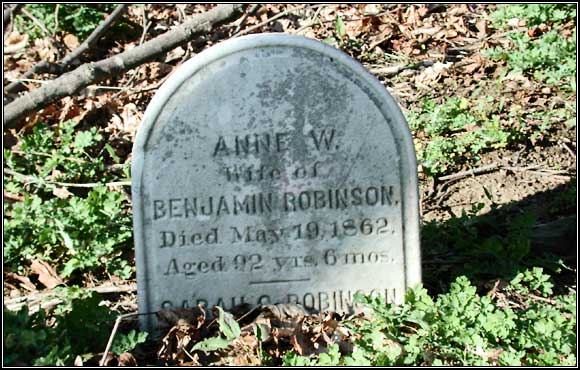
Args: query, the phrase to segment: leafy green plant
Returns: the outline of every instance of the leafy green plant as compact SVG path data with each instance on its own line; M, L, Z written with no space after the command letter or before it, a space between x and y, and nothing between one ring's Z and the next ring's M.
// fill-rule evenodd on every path
M227 348L231 342L240 336L241 330L239 325L231 313L225 312L220 306L215 306L219 313L218 321L220 332L226 337L219 336L208 338L197 343L193 346L192 350L201 350L207 352Z
M532 38L525 32L511 32L507 34L514 46L506 49L500 47L490 48L483 54L495 61L506 60L511 74L528 74L538 80L553 86L559 86L572 91L576 91L575 81L576 77L576 32L567 38L562 36L559 30L553 29L536 38ZM567 21L576 19L576 10L574 5L566 4L530 4L526 5L512 5L501 7L490 15L497 28L507 28L507 21L512 18L525 19L529 27L536 26L542 24L557 25Z
M58 27L58 31L63 31L77 35L81 40L86 37L104 20L106 15L114 10L117 4L28 4L25 9L34 17L45 26L48 31L52 31ZM42 29L29 18L23 15L17 15L15 19L16 26L21 32L29 34L33 39L47 36Z
M509 34L509 38L513 41L514 47L511 49L504 49L499 47L488 49L484 54L493 60L497 61L502 60L506 61L510 69L510 73L515 74L528 73L539 81L543 81L552 86L557 86L563 83L564 86L575 92L576 60L576 37L575 33L569 38L563 38L556 29L544 34L534 40L524 33L513 33Z
M59 266L60 275L67 279L78 273L93 272L99 274L107 272L128 279L133 272L133 268L127 261L127 254L131 249L131 220L127 196L122 192L110 190L103 184L116 178L106 171L102 138L95 128L74 133L75 122L67 122L60 125L57 133L42 125L36 126L31 134L23 137L17 150L5 150L5 164L14 173L5 180L5 190L17 194L22 194L23 200L12 204L4 203L4 228L5 232L4 263L22 274L33 259L39 258ZM88 193L82 188L66 187L68 183L92 183L96 182Z
M509 20L514 18L527 20L527 26L537 26L543 23L560 24L576 17L576 6L572 4L512 4L499 6L490 16L495 26L499 28L504 28Z
M354 352L341 355L337 345L329 346L325 353L310 358L289 353L284 356L284 364L290 366L336 365L409 366L429 365L480 366L498 365L503 366L539 365L546 366L575 364L576 322L576 294L557 297L555 303L537 301L522 310L514 310L487 296L479 296L467 278L463 276L455 280L448 293L440 295L434 300L421 285L407 290L404 304L399 306L385 303L383 298L357 294L354 299L372 309L373 315L371 320L355 318L345 324L356 334ZM538 270L531 273L525 272L526 282L532 286L544 286L549 278Z
M86 358L103 350L109 335L113 313L107 308L100 305L101 297L96 293L74 287L65 289L57 289L55 294L65 301L56 307L53 313L49 313L42 309L30 315L27 306L23 306L18 312L8 310L4 306L4 350L6 354L4 361L4 365L65 366L71 366L77 354Z
M450 169L461 163L470 162L478 159L477 155L489 149L505 147L514 139L515 135L512 129L503 128L498 115L492 114L493 110L488 106L492 103L487 101L488 105L477 105L465 98L447 98L442 105L431 99L424 100L419 112L410 111L408 117L409 125L415 136L424 137L423 144L417 144L416 148L418 160L423 166L427 174L431 176L441 175Z
M543 296L550 296L553 292L553 285L550 281L550 276L543 273L543 269L539 267L535 267L522 273L518 273L516 277L511 282L510 290L518 293L524 295L528 294L532 292L537 292Z
M139 332L132 330L126 334L121 333L117 334L113 343L110 351L120 356L122 353L130 351L134 349L140 344L145 342L148 336L148 332Z

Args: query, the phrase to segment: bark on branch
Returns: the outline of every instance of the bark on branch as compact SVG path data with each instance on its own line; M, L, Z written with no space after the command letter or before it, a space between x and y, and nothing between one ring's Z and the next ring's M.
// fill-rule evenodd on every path
M122 4L117 7L89 36L81 45L72 52L67 55L59 63L50 63L46 61L41 61L23 75L22 79L28 79L37 74L48 72L56 75L63 73L68 65L70 64L96 43L105 32L126 10L128 6L127 4ZM14 92L21 84L21 82L17 81L5 86L5 91L9 93Z
M70 72L15 100L4 107L4 130L11 128L18 129L25 125L21 119L32 112L43 108L49 104L64 97L72 95L89 85L103 80L111 76L140 65L189 41L201 34L209 32L214 26L230 21L241 14L245 4L221 4L207 12L193 17L188 21L174 29L163 34L135 48L97 62L85 64Z
M9 26L12 21L13 17L22 9L25 4L15 4L15 5L4 8L3 13L4 31L5 33L8 26Z

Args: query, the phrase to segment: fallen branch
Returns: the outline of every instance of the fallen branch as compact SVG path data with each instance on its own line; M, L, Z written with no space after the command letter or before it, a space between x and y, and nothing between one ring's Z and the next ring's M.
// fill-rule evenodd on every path
M49 83L21 97L6 105L4 111L4 129L20 129L25 124L21 119L33 112L43 108L61 98L72 95L89 85L138 66L191 40L202 33L209 32L214 26L231 20L240 14L245 6L244 4L221 4L210 10L193 17L185 23L139 46L103 60L97 62L85 64L70 72L65 74Z
M287 9L271 17L260 23L246 29L232 36L234 38L248 34L278 19L287 15L295 12L305 10L301 7L297 7L295 8ZM319 7L326 6L323 4L320 4L309 7L312 9L315 9Z
M49 302L51 306L58 300L57 304L63 301L59 298L53 296L58 294L53 291L41 292L33 293L28 295L4 300L5 307L10 310L18 310L26 304L30 307L36 305L47 306ZM102 294L127 293L135 292L137 289L135 282L130 284L115 286L109 285L105 285L92 288L86 288L87 291L93 291ZM45 305L40 303L50 296L51 300L45 302Z
M7 27L11 24L13 23L13 19L16 14L21 11L21 10L25 4L17 4L11 7L9 5L8 7L4 9L3 14L4 30L2 31L6 32Z
M438 181L446 181L457 180L466 177L473 176L501 169L508 170L514 172L527 172L536 173L544 175L554 175L573 176L564 171L537 170L542 166L538 165L533 165L524 167L518 166L509 166L496 163L491 164L482 166L469 170L463 171L448 175L437 178Z
M431 61L422 61L418 63L408 64L404 64L389 66L370 68L369 71L373 74L379 76L388 77L392 77L406 70L413 69L418 69L421 67L429 67L435 64Z
M81 45L72 52L65 56L62 61L55 63L50 63L44 60L36 64L33 68L26 72L21 80L27 79L37 74L48 72L52 74L62 74L68 66L96 43L110 26L125 12L128 6L127 4L122 4L117 7L106 20L101 23L88 37ZM20 81L16 81L6 86L5 91L9 93L15 91L20 85L21 87Z
M440 181L456 180L462 178L483 173L492 171L500 168L500 165L496 163L489 164L491 165L486 165L473 169L464 171L449 175L440 177L437 179Z

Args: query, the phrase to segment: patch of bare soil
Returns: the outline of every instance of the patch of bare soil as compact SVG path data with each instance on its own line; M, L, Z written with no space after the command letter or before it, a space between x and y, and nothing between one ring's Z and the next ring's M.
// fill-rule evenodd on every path
M461 215L463 211L469 212L476 203L484 203L483 213L489 212L494 207L500 207L517 202L521 202L539 193L545 193L567 184L576 178L576 168L575 143L564 144L560 143L551 143L546 146L536 146L530 150L525 148L518 150L500 150L487 153L482 156L481 160L475 168L497 165L495 169L479 174L467 174L461 178L441 182L437 184L425 181L420 182L420 189L422 208L422 222L435 220L440 221ZM533 207L538 220L544 219L548 210L544 202Z

